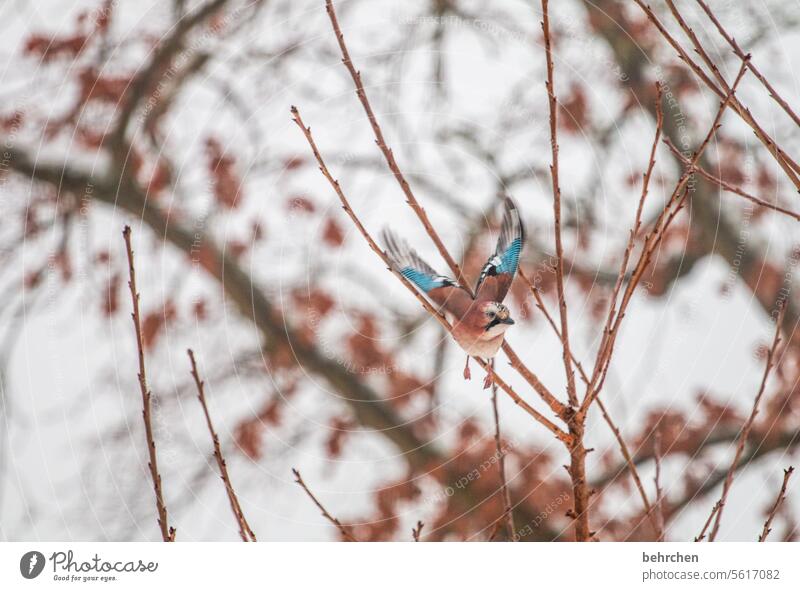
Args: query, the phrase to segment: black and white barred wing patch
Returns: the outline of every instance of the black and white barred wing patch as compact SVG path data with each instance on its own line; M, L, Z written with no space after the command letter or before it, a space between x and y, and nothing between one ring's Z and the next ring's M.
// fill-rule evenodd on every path
M525 238L524 227L521 220L518 208L511 198L506 197L504 204L504 213L499 237L494 253L489 259L483 268L476 289L476 299L502 302L510 288L519 265L519 261Z

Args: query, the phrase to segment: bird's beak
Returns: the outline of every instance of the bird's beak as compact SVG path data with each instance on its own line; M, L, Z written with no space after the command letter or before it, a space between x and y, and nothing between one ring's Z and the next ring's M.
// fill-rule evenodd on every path
M515 321L510 317L508 317L504 319L500 321L500 322L504 324L511 325L515 324Z

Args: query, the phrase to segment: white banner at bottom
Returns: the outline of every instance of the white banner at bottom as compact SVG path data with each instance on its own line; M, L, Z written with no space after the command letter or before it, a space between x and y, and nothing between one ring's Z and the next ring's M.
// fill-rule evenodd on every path
M564 588L663 589L800 589L800 545L788 543L666 543L517 543L240 543L29 543L0 543L0 590L30 589L125 590L180 588L221 589L328 589L406 591L413 589L547 589L554 585Z

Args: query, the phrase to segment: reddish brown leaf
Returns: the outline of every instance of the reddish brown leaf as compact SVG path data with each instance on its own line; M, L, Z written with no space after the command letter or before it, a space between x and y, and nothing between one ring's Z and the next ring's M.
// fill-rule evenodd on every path
M323 240L331 246L338 247L342 245L344 241L344 235L342 230L338 223L332 218L328 218L323 229Z

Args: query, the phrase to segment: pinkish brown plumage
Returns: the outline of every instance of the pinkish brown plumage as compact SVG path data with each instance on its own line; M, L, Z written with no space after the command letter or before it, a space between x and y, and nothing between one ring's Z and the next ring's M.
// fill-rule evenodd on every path
M502 302L509 290L518 266L524 239L524 230L517 207L510 198L505 198L502 226L495 251L484 266L478 280L474 299L468 291L449 278L438 274L408 245L388 230L384 235L388 258L395 269L413 283L446 315L453 325L453 337L468 355L464 373L465 378L469 379L469 356L484 358L488 360L494 357L502 345L506 331L514 322L508 309ZM491 376L487 376L486 387L491 383Z

